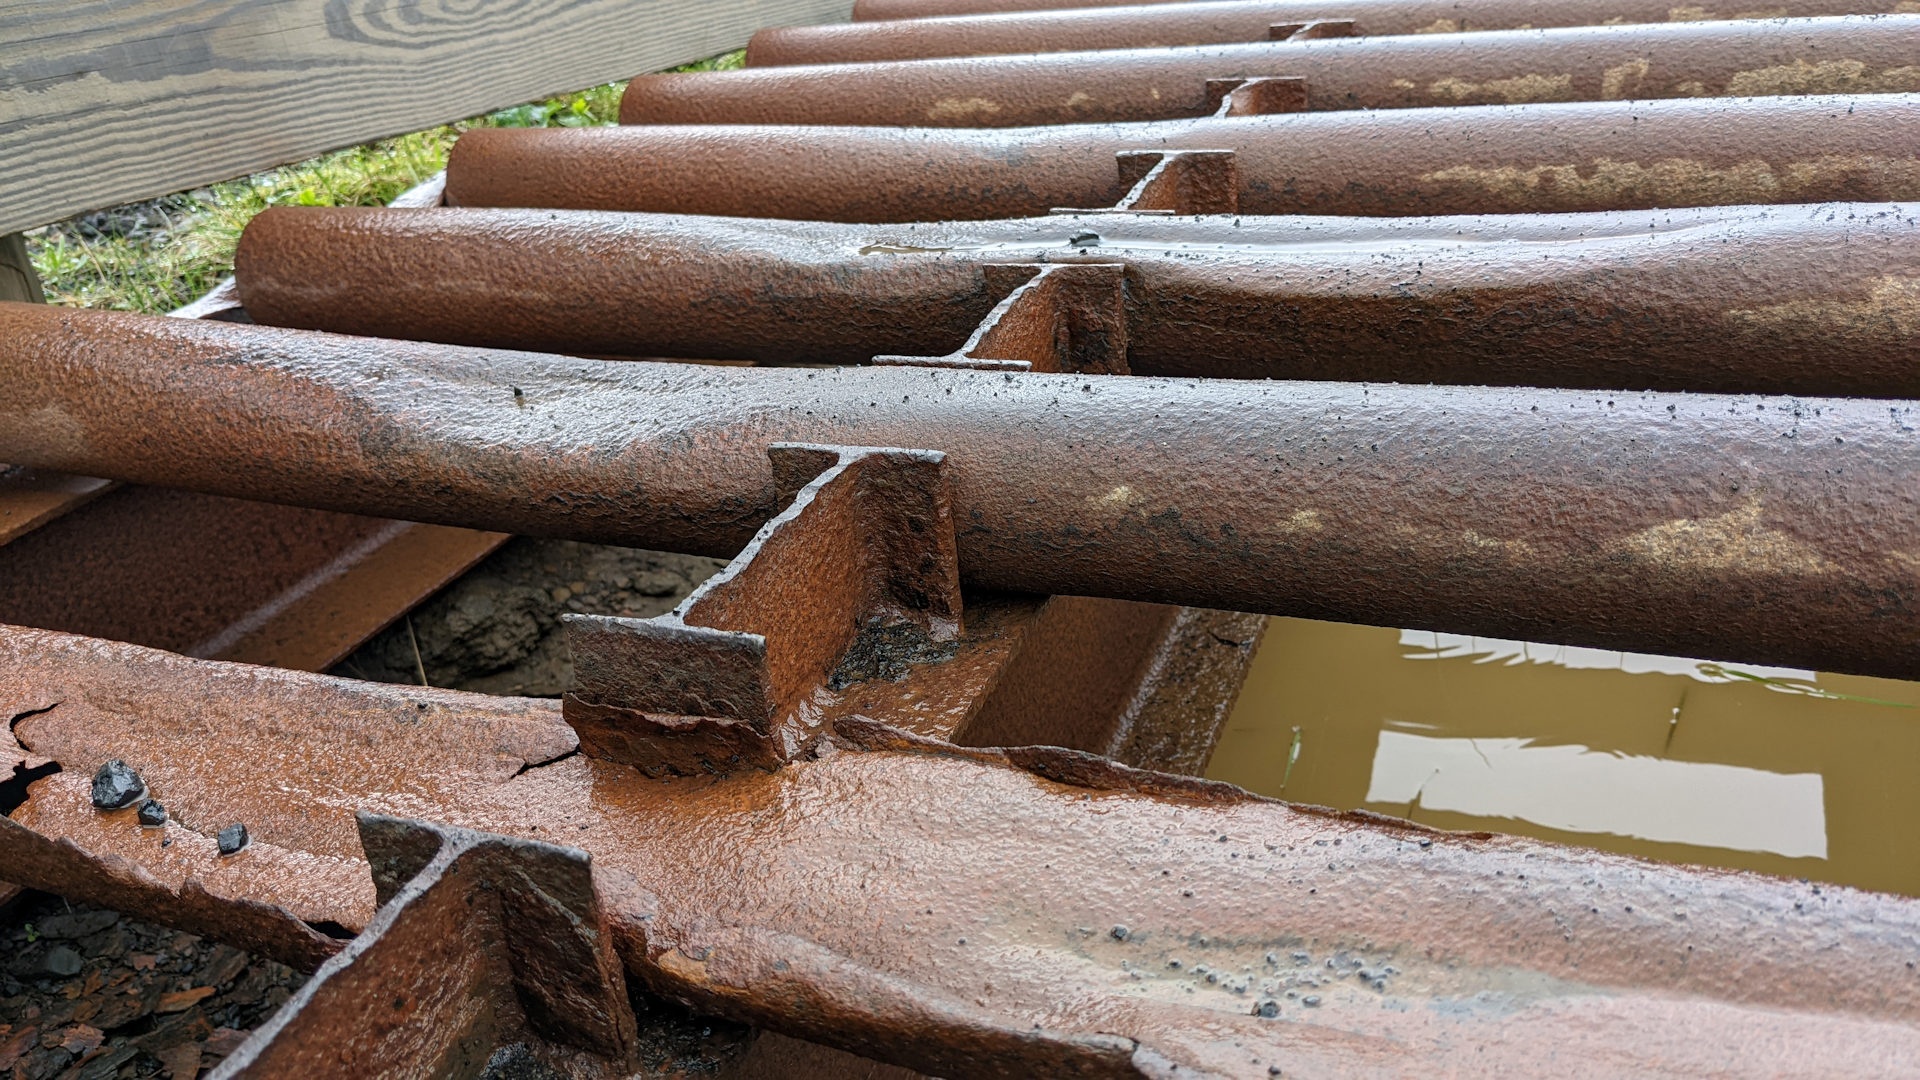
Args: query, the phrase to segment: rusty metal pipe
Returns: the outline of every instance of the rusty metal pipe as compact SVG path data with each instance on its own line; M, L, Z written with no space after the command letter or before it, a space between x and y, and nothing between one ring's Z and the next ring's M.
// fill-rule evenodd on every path
M867 222L1029 217L1060 207L1112 206L1126 192L1114 155L1137 150L1232 149L1236 159L1238 209L1247 214L1360 214L1381 216L1621 210L1718 204L1920 199L1920 95L1848 95L1362 111L1011 130L706 126L578 129L474 129L459 138L448 163L448 201L466 206L542 206Z
M940 0L939 4L913 0L860 0L855 10L888 12L848 24L766 28L752 36L744 58L747 67L892 61L947 57L1223 44L1279 40L1300 32L1351 35L1389 35L1752 18L1756 13L1677 7L1669 0L1220 0L1194 3L1151 2L1124 7L1086 6L1052 0ZM1767 10L1764 17L1809 17L1896 12L1897 0L1791 0ZM1337 27L1306 28L1322 20L1345 24Z
M1011 263L1123 263L1126 362L1134 374L1671 389L1920 397L1920 373L1909 360L1920 334L1909 313L1920 277L1920 206L1839 204L1829 206L1428 219L1156 217L1081 214L1023 221L876 226L528 210L289 208L266 210L247 227L236 260L242 297L256 322L354 334L592 355L695 357L781 363L862 363L878 354L943 355L957 350L1000 297L988 268Z
M0 306L0 457L25 464L245 497L531 534L711 553L736 551L775 510L775 487L765 453L775 441L944 450L964 582L995 589L1115 597L1900 677L1916 675L1914 605L1920 589L1920 443L1913 402L1049 375L911 368L771 369L623 364L15 304Z
M620 119L627 124L780 124L987 127L1154 120L1209 115L1221 104L1222 80L1285 76L1305 80L1304 108L1315 111L1561 101L1805 94L1815 92L1909 92L1920 90L1920 14L1613 26L1325 39L1294 42L963 58L637 76L624 93Z

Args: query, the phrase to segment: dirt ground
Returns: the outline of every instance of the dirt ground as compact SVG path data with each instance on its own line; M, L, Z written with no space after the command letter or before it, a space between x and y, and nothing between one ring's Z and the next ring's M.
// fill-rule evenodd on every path
M503 695L559 696L572 675L559 618L569 612L645 618L667 613L697 585L726 565L722 560L568 541L515 538L463 577L367 643L332 670L334 675L389 682L429 685Z
M277 962L252 957L242 951L104 910L42 894L29 894L14 904L0 933L0 1075L15 1080L103 1080L136 1077L193 1077L232 1051L250 1030L272 1015L306 979Z

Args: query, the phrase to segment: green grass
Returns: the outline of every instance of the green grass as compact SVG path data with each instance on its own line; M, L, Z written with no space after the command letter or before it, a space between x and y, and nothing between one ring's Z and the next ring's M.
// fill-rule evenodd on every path
M26 234L27 247L50 303L160 313L193 301L231 272L233 253L246 223L261 210L274 205L381 205L441 170L458 134L473 127L583 127L615 123L624 83L613 83L455 123L345 149L237 180L137 204L82 215ZM678 71L725 70L741 67L744 50L672 69Z

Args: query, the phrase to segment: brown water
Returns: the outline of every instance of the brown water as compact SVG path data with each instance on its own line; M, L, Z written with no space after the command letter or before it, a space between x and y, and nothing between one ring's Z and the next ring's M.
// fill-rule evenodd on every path
M1292 801L1373 810L1444 828L1498 831L1682 862L1733 867L1920 895L1920 683L1275 618L1210 765L1208 776Z

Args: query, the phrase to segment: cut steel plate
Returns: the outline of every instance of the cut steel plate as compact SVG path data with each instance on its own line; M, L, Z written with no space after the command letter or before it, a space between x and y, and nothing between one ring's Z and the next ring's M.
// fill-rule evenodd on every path
M30 465L315 507L695 553L737 553L779 505L765 450L778 442L914 447L946 454L962 581L983 588L1109 597L1911 678L1913 607L1920 584L1919 462L1911 401L1151 378L899 366L810 370L621 363L15 305L0 306L0 456Z
M1920 14L1611 26L1348 38L1216 46L1059 53L645 75L632 79L623 96L620 121L629 124L776 124L992 127L1169 119L1213 114L1237 81L1258 77L1304 78L1305 99L1288 107L1319 111L1539 102L1920 91Z
M1076 214L1018 221L878 226L532 210L276 208L249 224L235 260L248 310L262 323L363 335L601 356L686 357L778 363L862 363L878 355L947 356L1022 368L1013 323L1041 317L1042 369L1202 377L1311 379L1920 397L1919 328L1907 314L1920 281L1920 205L1836 204L1597 214L1404 219L1167 217L1148 214ZM1052 357L1058 288L1001 300L1040 269L1107 272L1108 325L1067 336L1102 354Z
M289 896L308 918L366 927L380 897L433 850L408 842L370 868L355 811L401 816L584 852L543 856L556 865L592 863L590 901L574 884L550 903L547 926L570 956L598 922L632 980L696 1009L941 1076L1217 1074L1404 1075L1409 1071L1535 1076L1543 1068L1614 1075L1874 1075L1920 1068L1919 910L1915 900L1731 872L1694 869L1510 838L1440 833L1364 815L1291 808L1224 785L1139 771L1059 749L971 750L901 734L880 721L845 721L822 754L770 771L664 778L581 754L555 704L373 684L200 661L59 634L13 630L0 635L0 686L37 685L51 708L16 723L20 742L61 765L0 828L0 859L32 870L49 851L132 894L169 897L205 882L210 915L298 929ZM192 822L143 831L128 810L102 814L87 802L85 769L108 754L146 766L153 791ZM446 1037L401 1010L372 1029L341 1030L342 1050L411 1032L424 1043ZM219 857L202 829L243 820L256 838L240 855ZM408 969L427 991L457 982L442 947ZM523 939L505 972L563 955ZM443 943L485 933L442 915L429 922ZM370 956L403 929L397 915L363 949ZM355 967L338 962L310 996L324 995ZM476 902L530 905L519 885ZM557 983L545 981L521 1005L553 999ZM562 912L598 912L565 929Z
M1120 167L1119 154L1192 150L1233 152L1236 209L1247 214L1415 215L1628 210L1684 206L1920 199L1920 95L1898 94L1611 102L1336 112L1006 130L712 126L474 129L459 137L449 162L449 203L466 206L557 207L859 222L891 222L1028 217L1063 207L1114 207L1138 178Z
M875 62L948 57L1222 44L1327 36L1392 35L1722 19L1831 16L1902 11L1901 0L1787 0L1763 11L1677 7L1669 0L1215 0L1193 3L1156 2L1124 7L1085 5L1060 0L857 0L852 24L766 28L754 34L746 49L746 67Z

